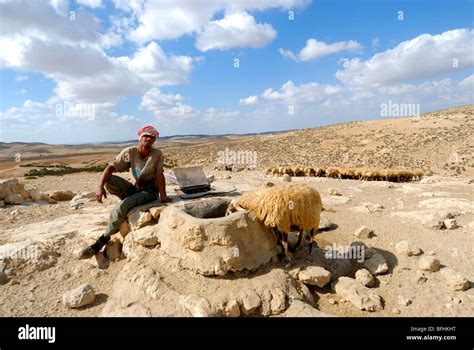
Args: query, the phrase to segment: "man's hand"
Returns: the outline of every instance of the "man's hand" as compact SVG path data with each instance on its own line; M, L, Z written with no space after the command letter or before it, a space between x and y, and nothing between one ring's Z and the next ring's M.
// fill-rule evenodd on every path
M102 187L98 187L98 189L96 191L96 199L99 203L103 203L102 201L102 197L107 198L107 195L105 190L103 186Z
M170 198L167 196L160 196L162 204L163 203L167 203L172 201L171 198Z

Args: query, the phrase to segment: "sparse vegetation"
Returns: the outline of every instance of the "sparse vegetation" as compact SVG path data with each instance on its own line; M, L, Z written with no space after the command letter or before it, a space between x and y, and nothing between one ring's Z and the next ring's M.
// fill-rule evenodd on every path
M59 166L54 167L55 169L46 168L37 169L33 169L24 174L25 177L32 177L37 178L35 177L50 176L60 176L68 174L83 172L102 172L106 168L107 164L101 164L103 165L85 167L81 168L74 168L67 166L63 166L59 167Z

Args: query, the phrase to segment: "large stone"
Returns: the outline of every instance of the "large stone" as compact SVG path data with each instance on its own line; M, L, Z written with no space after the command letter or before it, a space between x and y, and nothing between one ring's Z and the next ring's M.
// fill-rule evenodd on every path
M261 300L259 296L255 291L251 290L245 290L240 293L239 297L241 306L241 310L243 314L248 315L255 313L257 309L261 306Z
M130 214L128 214L128 218L131 230L136 230L142 227L143 227L153 220L152 216L149 212L135 211Z
M20 194L22 189L23 191L24 189L24 185L17 180L19 179L2 179L4 180L0 180L0 199L4 199L10 195L15 194Z
M131 232L134 241L135 242L144 246L154 246L158 244L159 242L157 237L155 233L155 226L147 226Z
M418 267L422 270L426 271L435 272L439 270L440 266L440 261L436 258L432 256L427 256L420 258L418 262Z
M79 287L73 290L66 292L63 296L63 302L67 307L72 308L78 308L83 307L92 303L95 299L95 293L92 287L88 284L84 284Z
M240 315L240 307L237 301L235 300L229 300L226 304L224 310L224 315L227 317L239 317Z
M340 277L337 282L333 283L333 290L340 296L344 299L349 301L355 306L361 310L369 311L370 312L379 311L383 309L381 297L362 285L354 279L347 277Z
M209 304L206 299L193 294L192 295L182 296L180 299L180 304L194 317L208 317L213 316Z
M361 227L355 231L354 236L358 237L359 238L365 239L366 238L370 238L370 237L373 232L373 231L366 226L363 226Z
M446 228L447 229L456 229L458 227L457 223L455 219L448 219L444 221L444 225Z
M281 316L286 317L336 317L336 316L325 313L300 300L294 300L288 308Z
M6 204L17 205L22 204L24 200L22 196L19 194L10 194L5 198L5 202Z
M203 219L194 217L174 206L169 206L162 211L159 222L155 231L163 251L172 257L179 258L182 266L205 275L224 275L231 271L254 270L268 263L277 253L275 236L265 227L245 211L239 211L228 216L210 219Z
M363 285L367 287L371 287L374 285L375 281L373 275L366 269L361 269L357 271L355 275L355 279Z
M107 244L104 250L104 254L109 260L114 261L120 259L122 252L122 245L118 240L114 239L111 239Z
M67 190L66 191L62 190L55 190L57 191L53 191L47 192L48 196L52 199L58 201L69 201L73 199L75 195L75 193L71 191Z
M450 268L443 267L440 271L440 272L445 279L448 283L448 285L454 289L456 291L463 291L469 289L470 285L469 281L465 275Z
M326 284L330 282L331 278L331 273L325 269L321 267L317 266L309 266L305 270L298 272L298 279L304 283L310 285L314 285L318 287L323 288Z
M402 255L411 256L415 256L420 255L422 254L422 250L417 246L413 243L405 240L406 241L401 241L397 243L395 247L397 252L398 253Z
M155 220L159 218L161 211L164 208L162 207L151 207L153 208L149 208L149 211L152 216Z
M32 188L28 190L28 192L30 197L33 201L37 201L41 199L41 195L40 191L36 188Z
M382 254L378 253L374 253L369 259L365 260L364 265L365 268L370 271L371 274L376 275L383 274L389 271L389 269L385 259Z
M119 229L120 235L123 237L121 238L125 238L130 231L130 226L128 220L126 220L120 224Z
M429 229L435 230L439 230L443 228L444 226L443 218L439 215L435 213L425 213L421 218L421 222L423 226Z
M0 271L0 285L3 285L7 283L8 282L8 278L5 272L4 271Z

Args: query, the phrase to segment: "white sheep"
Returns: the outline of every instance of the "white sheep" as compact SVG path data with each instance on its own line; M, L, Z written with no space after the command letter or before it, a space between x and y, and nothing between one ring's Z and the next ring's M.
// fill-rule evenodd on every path
M299 229L298 248L302 247L305 239L306 231L310 230L311 238L317 230L319 226L322 203L320 195L318 191L310 186L299 184L288 184L258 190L254 192L250 192L232 200L227 209L227 215L238 210L247 210L255 214L258 219L266 226L274 230L277 235L281 234L281 240L286 258L291 262L292 256L288 250L288 234L292 228Z

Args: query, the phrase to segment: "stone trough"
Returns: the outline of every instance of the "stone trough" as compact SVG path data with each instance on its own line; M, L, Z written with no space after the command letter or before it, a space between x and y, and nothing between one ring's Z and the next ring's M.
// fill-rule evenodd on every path
M276 237L254 217L247 212L237 212L225 217L226 209L232 198L228 197L215 197L202 199L191 202L177 202L162 209L160 215L158 224L154 226L153 233L161 244L160 249L169 256L180 259L180 266L207 276L225 276L229 271L255 270L269 262L277 253Z

